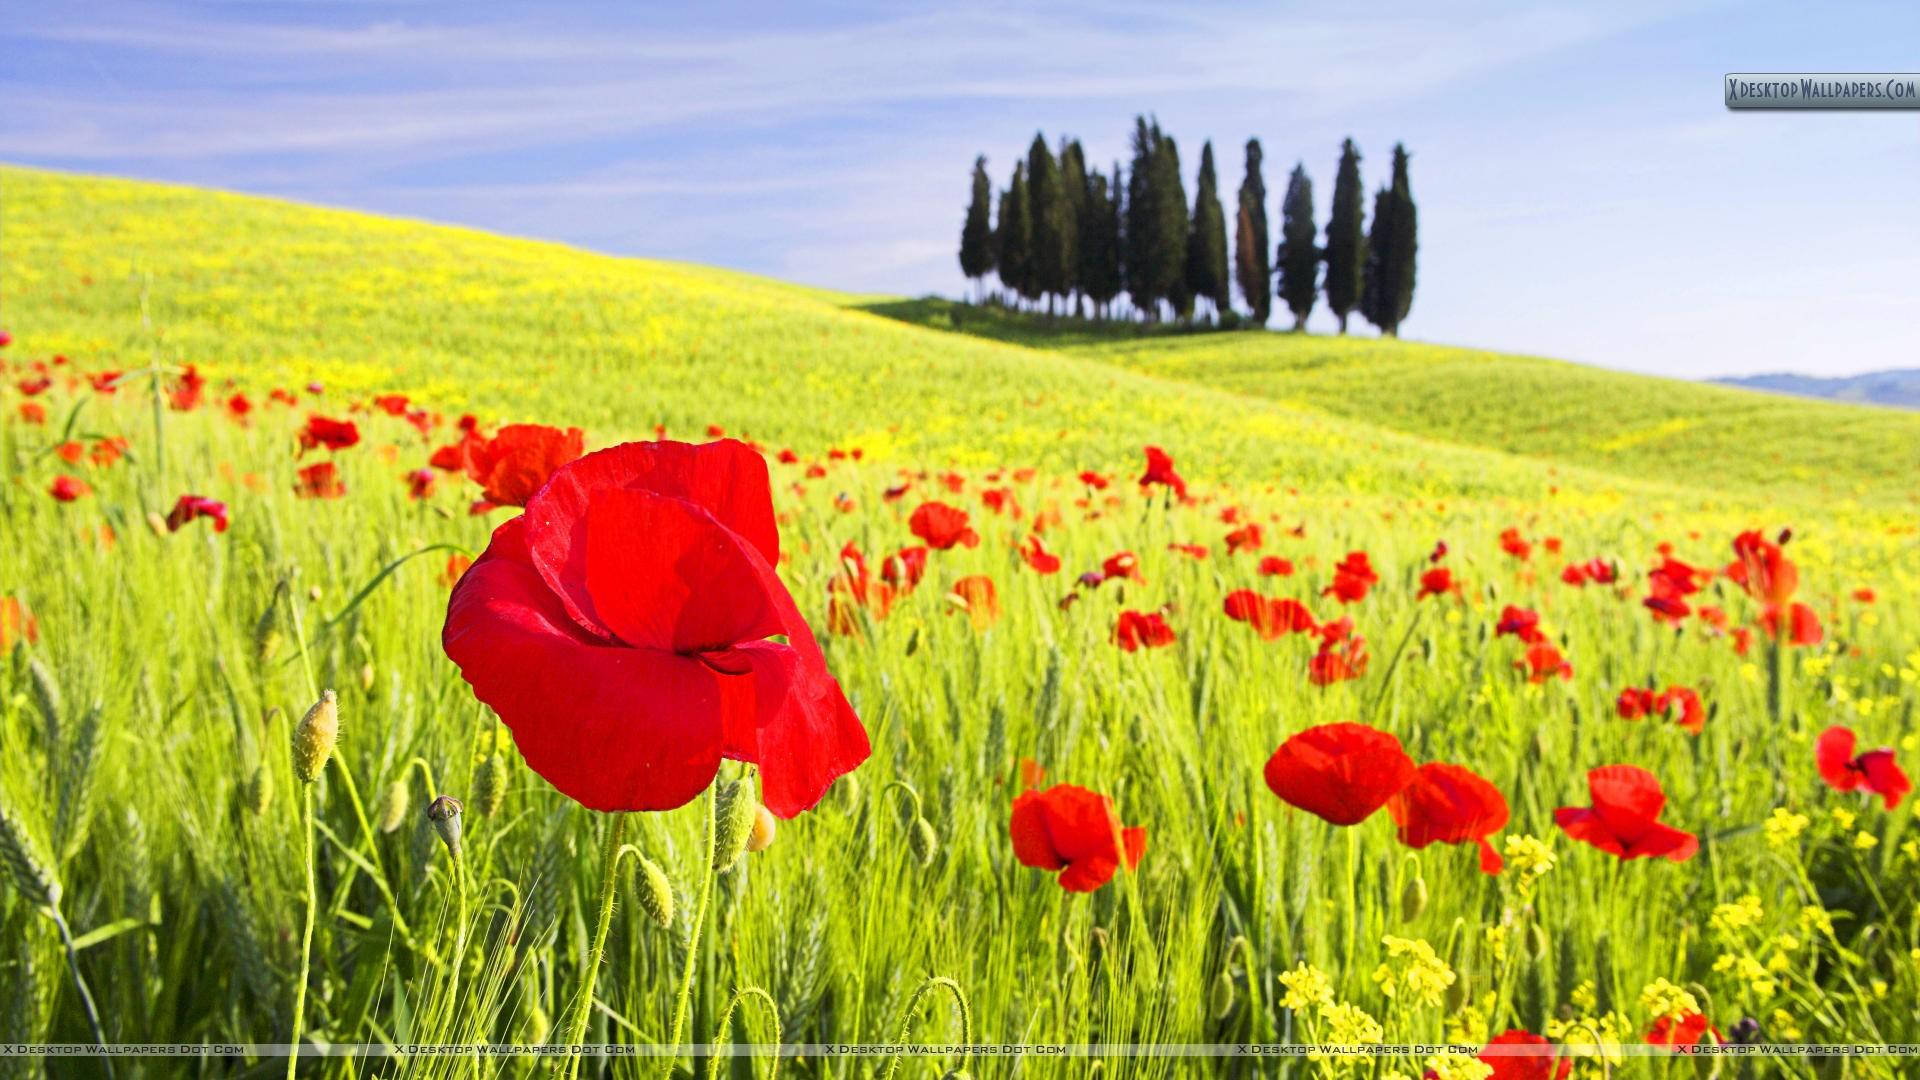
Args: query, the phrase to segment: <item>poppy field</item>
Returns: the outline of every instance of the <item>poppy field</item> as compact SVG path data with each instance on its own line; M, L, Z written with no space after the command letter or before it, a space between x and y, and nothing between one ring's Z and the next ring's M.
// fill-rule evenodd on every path
M195 190L4 169L7 243L0 288L0 1041L281 1043L996 1044L934 1057L380 1054L177 1063L178 1071L326 1075L1148 1076L1900 1076L1901 1060L1690 1059L1697 1043L1898 1042L1920 1029L1920 734L1920 541L1907 417L1606 375L1527 360L1528 378L1473 383L1471 426L1442 386L1368 409L1366 363L1413 378L1428 345L1339 341L1287 383L1304 342L1235 334L1048 340L1043 326L968 333L968 319L727 273ZM1278 1042L1451 1044L1461 1050L1254 1060L1149 1056L1127 1046ZM1545 445L1529 409L1554 392L1585 403L1566 448ZM1111 1046L1081 1058L1007 1047ZM168 1076L176 1065L149 1059L112 1068Z

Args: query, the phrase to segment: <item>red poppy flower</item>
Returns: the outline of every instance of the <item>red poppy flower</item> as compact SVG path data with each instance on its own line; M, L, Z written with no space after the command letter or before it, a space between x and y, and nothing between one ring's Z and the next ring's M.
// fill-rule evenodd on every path
M1123 551L1112 556L1104 561L1100 572L1102 579L1126 578L1142 582L1137 555L1129 551Z
M18 598L9 595L0 597L0 653L9 653L17 642L24 640L30 643L37 643L40 637L37 619Z
M1616 712L1622 719L1635 720L1650 715L1657 710L1658 694L1651 688L1630 687L1621 691L1616 700Z
M336 420L312 414L300 434L299 440L302 452L322 447L333 453L351 447L359 443L360 435L355 422Z
M1146 461L1146 469L1138 482L1143 489L1156 484L1168 487L1177 497L1184 499L1187 494L1186 484L1175 469L1173 460L1164 450L1156 446L1146 446L1144 450Z
M934 500L923 504L914 511L909 520L909 526L912 533L924 541L932 549L949 550L957 546L976 547L980 541L978 534L969 527L969 517L966 512Z
M295 492L301 498L337 498L345 494L345 487L339 478L336 465L330 461L323 461L298 470Z
M37 396L50 388L52 384L51 378L43 374L18 381L17 387L22 394L29 397Z
M1159 612L1145 613L1133 610L1123 610L1118 616L1112 640L1124 651L1133 652L1141 648L1157 648L1172 644L1176 639L1176 634Z
M44 425L46 421L46 412L44 406L37 402L29 401L19 402L18 413L23 422L32 425Z
M464 467L469 478L482 486L485 500L497 506L524 506L547 482L557 469L581 456L584 447L583 434L579 428L558 428L534 424L510 424L502 427L492 438L467 444Z
M374 405L382 411L393 417L401 417L405 415L409 406L409 400L405 395L393 394L387 394L374 397Z
M1523 1030L1512 1029L1490 1039L1478 1059L1493 1070L1487 1080L1563 1080L1570 1075L1573 1064L1572 1059L1558 1059L1551 1040Z
M848 542L840 553L841 572L829 580L829 596L828 625L831 632L845 636L859 635L863 628L859 614L862 609L871 610L875 618L885 618L890 610L895 591L890 584L872 581L864 555L854 543Z
M1624 859L1660 856L1679 863L1692 857L1699 847L1696 836L1659 822L1658 817L1667 799L1655 775L1639 767L1621 764L1595 768L1587 773L1592 807L1562 807L1555 810L1555 822L1571 837Z
M1790 601L1798 587L1798 571L1794 563L1786 558L1780 546L1768 541L1757 531L1750 530L1737 535L1733 542L1736 560L1725 569L1726 576L1744 589L1753 599L1767 606L1780 606Z
M1618 570L1614 564L1603 559L1595 557L1583 565L1582 569L1587 579L1595 584L1613 584L1618 579Z
M1697 736L1702 733L1707 713L1697 692L1685 686L1668 686L1658 698L1657 705L1660 710L1666 712L1676 725L1689 734Z
M1224 539L1229 554L1236 554L1242 551L1258 551L1263 545L1263 533L1258 523L1250 523L1240 528L1229 532Z
M431 468L423 468L407 473L407 478L409 499L420 500L431 498L437 487L438 476Z
M882 580L901 589L910 591L920 582L925 573L928 563L929 549L920 545L901 549L883 563L881 574Z
M1073 892L1090 892L1111 881L1123 858L1128 869L1136 868L1146 848L1146 827L1122 825L1111 798L1075 785L1059 784L1047 789L1026 791L1014 798L1009 829L1016 859L1024 865L1048 871L1061 870L1058 882L1063 889Z
M1268 760L1263 773L1268 787L1283 801L1342 827L1359 823L1384 806L1412 780L1417 770L1396 736L1365 725L1345 722L1312 727L1287 739Z
M1527 672L1530 683L1540 683L1554 677L1571 681L1574 669L1557 648L1547 642L1539 642L1528 647L1521 660L1515 661L1514 666Z
M78 441L70 440L56 447L56 455L69 464L78 465L86 458L86 448L84 444Z
M1496 636L1513 635L1524 643L1535 644L1546 640L1545 636L1539 629L1540 618L1537 612L1512 605L1506 605L1503 610L1501 617L1496 626Z
M1450 569L1445 567L1437 567L1424 572L1421 577L1421 587L1418 595L1419 599L1442 596L1450 593L1459 594L1462 589L1461 584L1453 579Z
M91 493L91 487L78 478L67 474L59 474L53 481L48 490L52 498L63 503L73 502Z
M1294 566L1290 560L1277 556L1266 556L1261 559L1258 565L1258 573L1265 576L1291 576L1294 572Z
M4 330L0 330L0 348L10 345L14 339L11 334Z
M1250 590L1242 589L1229 593L1224 602L1225 614L1232 620L1249 623L1264 639L1271 640L1288 633L1310 632L1318 628L1316 622L1309 610L1302 604L1290 598L1265 598Z
M1504 862L1486 837L1506 825L1510 812L1504 796L1489 782L1461 765L1431 763L1418 767L1410 781L1388 803L1389 813L1397 826L1400 842L1418 850L1436 842L1477 844L1480 869L1487 874L1499 874Z
M1344 625L1350 627L1350 622L1342 620L1338 623L1322 625L1323 644L1309 661L1308 670L1310 683L1323 687L1338 682L1361 678L1366 672L1370 658L1364 637L1329 636L1329 628Z
M1793 603L1784 608L1770 607L1763 612L1758 624L1766 635L1784 643L1795 646L1805 646L1817 644L1824 638L1823 629L1817 614L1807 604Z
M1078 473L1078 479L1089 488L1096 490L1103 490L1109 486L1110 481L1106 476L1090 470Z
M1321 594L1335 596L1343 603L1355 603L1365 598L1371 586L1378 583L1378 575L1371 566L1368 554L1360 550L1349 553L1336 568L1332 584Z
M1499 539L1502 550L1509 555L1520 560L1526 560L1530 557L1532 546L1530 542L1521 537L1518 528L1510 527L1501 533Z
M1911 781L1897 763L1892 748L1882 748L1854 755L1856 737L1849 728L1834 725L1823 732L1816 745L1816 761L1821 778L1836 791L1845 792L1863 790L1882 796L1886 810L1893 810L1912 789Z
M981 494L982 503L989 509L998 514L1005 514L1017 518L1023 515L1020 506L1011 489L1005 488L985 489Z
M1876 598L1875 590L1869 587L1862 587L1854 590L1851 595L1854 600L1863 604L1871 604L1875 602Z
M98 440L89 452L89 460L97 467L103 468L109 467L119 461L128 447L128 442L125 438L117 436Z
M176 532L187 523L199 518L209 518L212 522L215 533L224 533L229 527L228 511L225 503L194 494L182 494L165 519L168 532Z
M1722 1043L1721 1034L1702 1013L1689 1012L1676 1019L1662 1016L1653 1023L1646 1038L1647 1044L1677 1047L1690 1047L1698 1045L1710 1035L1714 1044Z
M1176 542L1168 545L1169 550L1185 554L1192 558L1204 560L1208 554L1208 548L1203 545Z
M780 550L764 458L731 440L699 446L673 442L625 443L561 466L529 502L526 513L504 522L451 595L442 643L475 692L508 725L527 763L563 793L590 808L609 811L672 809L712 784L722 756L759 765L762 800L774 814L788 818L814 805L830 784L869 756L867 735L826 667L817 642L775 572Z
M1049 575L1059 571L1062 564L1058 556L1047 551L1041 537L1036 533L1027 535L1021 546L1021 554L1028 566L1040 574Z
M177 411L190 411L198 407L202 400L205 380L197 371L196 367L189 364L169 391L169 403L171 408Z
M970 575L956 580L947 597L951 610L956 608L967 612L972 627L976 630L985 630L999 620L1001 610L996 587L991 578L984 575Z

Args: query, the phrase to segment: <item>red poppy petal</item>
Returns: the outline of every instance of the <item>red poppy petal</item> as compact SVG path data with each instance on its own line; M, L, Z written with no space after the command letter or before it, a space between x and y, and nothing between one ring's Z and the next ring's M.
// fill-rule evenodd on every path
M1136 868L1144 854L1147 840L1147 830L1145 826L1135 826L1122 829L1122 835L1128 869Z
M1554 816L1556 822L1571 838L1583 842L1620 857L1626 857L1625 847L1619 838L1606 825L1593 809L1582 807L1563 807L1556 810Z
M1488 840L1483 837L1478 841L1479 851L1479 867L1484 874L1498 875L1504 868L1504 861L1500 854L1495 850Z
M1816 742L1816 762L1819 773L1827 784L1840 791L1851 791L1857 786L1860 776L1851 769L1856 739L1853 731L1841 726L1832 726L1825 730Z
M1675 862L1684 862L1698 852L1698 840L1695 835L1659 822L1653 822L1626 846L1624 858L1647 857L1663 857Z
M790 818L815 805L837 778L850 772L869 757L870 745L865 729L826 668L810 636L792 646L764 641L744 644L731 651L731 657L746 661L752 676L722 679L725 755L759 764L762 801L776 816Z
M691 800L714 780L721 754L719 677L695 660L653 650L611 648L579 631L529 562L523 518L501 524L485 552L464 574L451 595L442 644L480 700L491 706L511 731L528 765L565 794L593 810L613 811L673 809Z
M1353 825L1370 816L1407 785L1414 775L1414 766L1394 735L1356 723L1337 723L1310 728L1286 740L1265 766L1265 781L1279 798L1337 825Z
M1912 789L1911 781L1897 763L1891 750L1881 749L1862 754L1858 760L1865 787L1883 797L1885 808L1889 810L1896 809L1902 800Z
M1104 885L1112 879L1118 868L1118 861L1110 854L1100 854L1073 861L1059 876L1059 885L1068 892L1090 892Z
M1059 870L1067 863L1053 847L1046 823L1045 801L1041 792L1027 791L1016 797L1013 803L1010 826L1010 832L1016 859L1024 865L1046 870Z
M564 464L528 503L527 515L533 526L529 539L534 564L573 617L592 632L605 633L605 625L594 616L591 599L586 595L586 509L599 492L609 490L647 491L684 500L707 511L721 526L745 539L769 566L779 565L779 542L764 459L740 442L726 440L697 446L670 442L626 442Z
M742 538L721 526L705 510L683 500L642 491L610 491L599 493L585 515L585 594L596 621L628 645L687 653L718 649L784 632L772 595L786 591ZM543 531L537 518L531 529L536 545Z
M1587 774L1594 811L1614 835L1631 836L1658 816L1667 799L1656 777L1645 769L1628 765L1611 765L1593 769Z

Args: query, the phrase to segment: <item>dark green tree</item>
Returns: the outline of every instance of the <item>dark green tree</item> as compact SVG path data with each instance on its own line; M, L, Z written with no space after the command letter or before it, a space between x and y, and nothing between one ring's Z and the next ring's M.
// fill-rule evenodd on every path
M1058 164L1043 135L1037 133L1029 149L1026 172L1032 227L1032 264L1036 287L1048 298L1048 313L1053 314L1055 299L1066 295L1070 286L1071 258L1069 224L1070 205L1064 192Z
M1325 290L1329 306L1337 317L1340 334L1346 333L1348 315L1358 303L1364 272L1363 192L1359 166L1361 156L1350 137L1343 144L1333 192L1331 213L1326 229L1325 259L1326 263Z
M1245 175L1238 193L1238 207L1236 217L1236 275L1242 296L1248 304L1256 325L1265 325L1270 315L1272 295L1270 290L1272 274L1268 254L1269 236L1266 209L1266 192L1262 170L1263 153L1258 139L1250 139L1245 146Z
M1312 185L1302 165L1295 164L1282 204L1282 239L1277 252L1278 274L1276 292L1294 317L1294 331L1302 331L1318 294L1318 270L1323 252L1316 246L1317 228L1314 221Z
M1203 147L1189 232L1184 272L1188 292L1196 298L1210 301L1216 318L1223 315L1230 306L1230 279L1228 274L1224 216L1218 193L1217 178L1211 144L1208 140Z
M1123 284L1120 259L1120 169L1116 162L1111 183L1098 173L1091 174L1078 237L1078 279L1083 293L1094 306L1095 314L1104 318L1108 313L1108 306L1120 291Z
M1156 278L1176 317L1186 321L1192 317L1195 295L1186 280L1187 249L1189 229L1188 207L1176 142L1171 135L1163 135L1158 144L1154 161L1155 218L1163 239L1156 247Z
M1001 194L997 231L998 273L1003 283L1015 297L1031 299L1040 295L1034 279L1032 253L1033 233L1025 161L1016 163L1010 187Z
M1071 310L1078 311L1080 307L1079 296L1085 290L1080 278L1082 235L1089 195L1089 182L1083 150L1078 141L1062 137L1059 164L1061 189L1067 206L1062 224L1067 255L1065 269L1067 292L1072 298Z
M1417 211L1411 195L1407 152L1397 143L1394 152L1391 184L1376 195L1374 219L1367 247L1366 272L1361 305L1362 315L1381 329L1384 336L1397 337L1399 327L1410 311L1414 288L1417 245Z
M1167 286L1160 273L1161 257L1160 249L1167 241L1158 208L1163 198L1158 181L1158 158L1162 136L1156 122L1151 122L1144 116L1137 116L1131 145L1132 159L1125 191L1122 238L1122 260L1125 288L1135 308L1150 322L1157 318L1160 300L1165 297Z
M971 197L960 238L959 261L964 275L975 283L977 294L980 280L995 268L995 257L991 218L993 195L992 186L986 170L986 157L982 155L976 158L973 171Z

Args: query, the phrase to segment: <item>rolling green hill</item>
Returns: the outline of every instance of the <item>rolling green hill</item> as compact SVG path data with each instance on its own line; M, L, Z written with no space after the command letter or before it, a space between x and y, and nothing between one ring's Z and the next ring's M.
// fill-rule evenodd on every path
M343 394L401 390L444 410L473 409L488 417L580 424L602 440L663 425L682 434L716 426L774 443L859 445L878 461L1128 468L1142 443L1167 445L1192 478L1282 484L1308 491L1421 495L1534 494L1549 486L1754 499L1839 495L1882 505L1912 498L1920 416L1791 400L1490 353L1400 343L1255 333L1141 335L1107 326L1064 330L970 311L954 334L952 304L872 300L696 266L596 255L563 246L187 188L10 168L3 171L7 256L0 278L16 355L66 353L93 365L141 367L156 357L252 385L317 378Z

